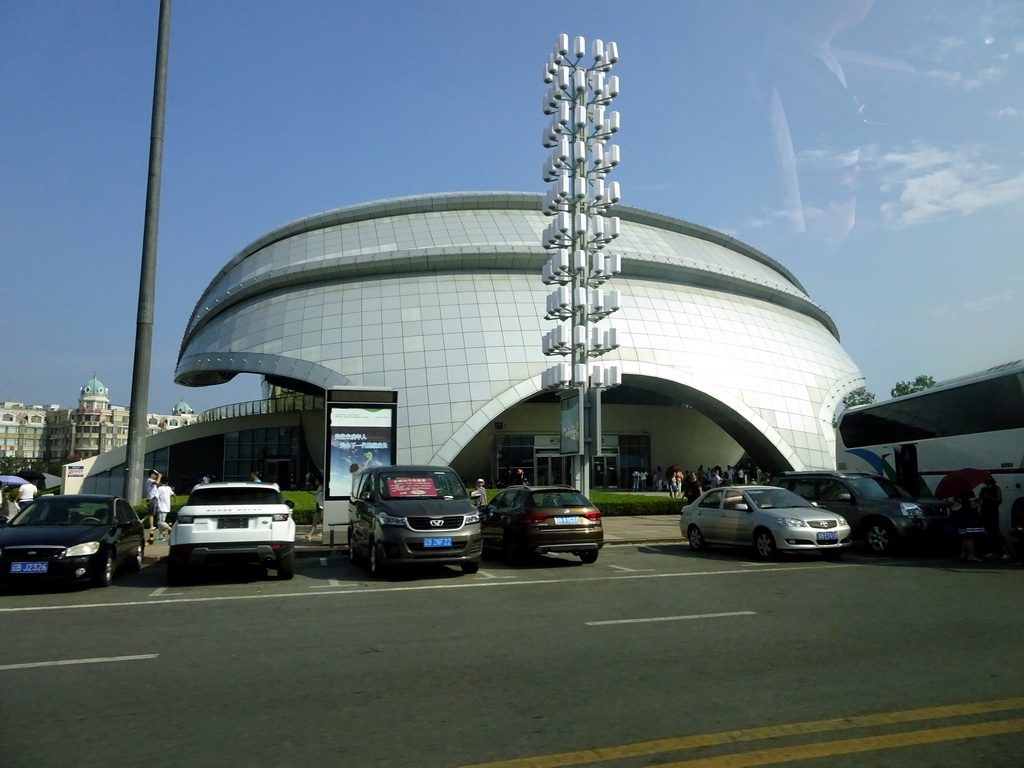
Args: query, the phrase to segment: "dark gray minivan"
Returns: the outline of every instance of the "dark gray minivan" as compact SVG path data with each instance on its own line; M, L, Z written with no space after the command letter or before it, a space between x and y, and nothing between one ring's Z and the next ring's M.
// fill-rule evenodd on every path
M349 505L350 522L348 540L350 560L367 562L372 576L382 576L392 566L432 564L459 565L464 573L470 574L478 572L482 553L482 539L479 513L457 473L449 467L410 465L393 465L369 468L357 476Z

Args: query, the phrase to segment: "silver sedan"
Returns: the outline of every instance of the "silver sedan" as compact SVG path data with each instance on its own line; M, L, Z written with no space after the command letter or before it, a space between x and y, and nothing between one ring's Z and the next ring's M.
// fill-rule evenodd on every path
M757 556L762 559L772 559L780 550L821 552L826 559L838 559L845 548L850 546L851 527L842 516L816 506L789 491L771 486L718 487L705 492L692 503L682 508L680 529L692 549L698 551L705 550L710 543L753 547Z

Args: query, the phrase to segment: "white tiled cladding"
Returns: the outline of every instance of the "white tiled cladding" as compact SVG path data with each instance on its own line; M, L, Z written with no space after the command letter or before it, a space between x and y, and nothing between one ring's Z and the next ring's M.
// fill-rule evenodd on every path
M401 461L448 461L507 406L538 391L540 372L554 361L540 352L540 335L554 324L541 318L548 291L532 263L543 256L536 242L548 219L533 210L477 209L416 211L393 218L356 219L359 208L342 210L350 221L311 230L308 220L283 227L236 256L208 288L194 312L179 361L178 378L186 381L191 368L218 355L233 354L235 369L261 373L260 356L315 362L352 385L400 389L399 444L405 448ZM794 466L832 466L832 409L844 393L861 383L859 372L831 332L823 313L797 310L810 302L790 274L766 256L741 252L741 244L715 242L623 218L623 233L615 248L625 254L624 274L611 285L622 292L623 308L610 323L622 334L622 348L602 360L621 363L625 373L676 381L708 393L759 428ZM674 279L646 279L630 275L630 262L669 265ZM404 263L399 269L428 268L441 255L449 271L397 271L396 263L418 248L431 250L421 263ZM744 286L756 287L796 300L789 307L741 294ZM733 279L729 292L706 285L684 282L695 274ZM441 206L470 205L470 196L442 196ZM283 284L273 280L298 264L303 269ZM232 306L233 296L251 294Z

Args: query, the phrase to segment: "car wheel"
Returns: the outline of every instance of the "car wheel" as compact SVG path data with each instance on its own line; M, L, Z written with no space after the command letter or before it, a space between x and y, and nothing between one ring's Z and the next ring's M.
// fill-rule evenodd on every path
M887 554L892 552L895 544L895 531L892 525L886 520L872 520L866 525L864 537L871 551L878 554Z
M140 542L135 552L127 564L127 570L130 572L138 572L142 569L143 560L144 544Z
M381 546L375 542L371 541L369 545L369 570L371 575L375 578L382 578L386 576L386 567L383 561Z
M505 534L503 541L503 550L505 559L508 564L514 567L520 566L524 563L525 557L522 546L518 541L516 536L511 532Z
M112 552L109 550L102 564L101 569L95 578L95 585L99 587L108 587L112 584L115 567L114 557Z
M758 557L763 560L770 560L774 558L777 552L777 548L772 533L766 529L762 528L755 532L754 543L755 551Z
M833 550L826 550L822 552L822 555L825 560L836 561L841 559L843 553L841 549L835 549Z
M181 563L172 560L168 560L167 565L167 582L169 587L175 587L183 585L186 581L185 565Z
M599 554L599 550L586 550L578 552L578 556L583 564L592 564L596 562Z
M707 549L708 545L700 529L695 525L691 524L687 531L687 539L692 550L697 551L703 551Z
M295 557L294 552L283 556L277 561L276 568L278 580L288 580L292 579L294 575Z
M461 565L462 573L469 575L477 573L479 571L480 563L479 561L471 561L467 562L463 562Z

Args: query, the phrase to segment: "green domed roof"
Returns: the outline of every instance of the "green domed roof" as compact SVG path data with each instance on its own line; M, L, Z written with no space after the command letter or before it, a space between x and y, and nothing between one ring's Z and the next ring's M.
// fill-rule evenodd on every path
M95 376L80 388L80 394L83 396L99 396L106 397L108 393L108 390Z
M175 415L183 415L192 414L195 412L190 405L182 398L172 409L172 413Z

